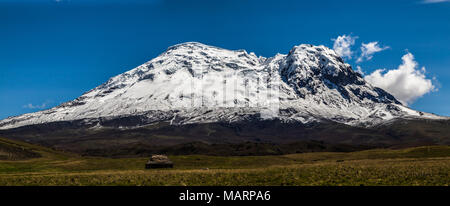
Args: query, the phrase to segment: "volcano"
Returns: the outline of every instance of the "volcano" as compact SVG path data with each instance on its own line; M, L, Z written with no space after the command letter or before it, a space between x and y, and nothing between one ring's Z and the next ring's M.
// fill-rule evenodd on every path
M449 144L449 118L410 109L384 90L371 85L336 53L327 47L304 44L292 48L287 55L279 54L269 58L257 56L244 50L233 51L195 42L187 42L170 47L159 56L131 70L116 76L72 101L67 102L50 109L0 120L0 135L8 137L76 151L96 150L100 148L134 147L138 145L154 146L159 145L175 145L193 142L201 142L205 144L236 143L250 141L280 143L312 140L351 145L398 145Z

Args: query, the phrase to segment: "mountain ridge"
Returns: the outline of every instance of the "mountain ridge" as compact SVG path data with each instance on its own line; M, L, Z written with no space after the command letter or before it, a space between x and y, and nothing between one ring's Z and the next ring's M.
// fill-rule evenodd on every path
M396 118L443 119L449 118L413 110L403 105L389 93L368 83L332 50L324 46L316 46L305 44L294 46L287 55L279 54L269 58L257 56L244 50L234 51L206 45L196 42L187 42L172 46L157 57L133 69L111 78L106 82L75 99L50 109L0 120L0 131L24 126L63 121L85 120L90 127L96 128L104 126L100 124L93 126L88 123L103 118L110 119L137 116L144 120L128 127L137 127L163 121L176 125L218 122L239 122L251 118L265 120L278 119L284 122L299 122L304 124L326 120L357 126L373 126Z

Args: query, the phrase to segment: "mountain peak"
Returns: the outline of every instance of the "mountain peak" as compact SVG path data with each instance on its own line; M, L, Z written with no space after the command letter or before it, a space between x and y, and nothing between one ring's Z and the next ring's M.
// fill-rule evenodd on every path
M179 49L187 49L185 48L194 49L198 49L213 48L213 46L211 46L198 42L185 42L181 43L168 47L166 51L174 50ZM215 46L214 48L216 48Z
M335 51L326 47L322 45L318 46L314 46L310 44L301 44L292 48L287 56L287 61L293 69L309 67L306 69L311 69L315 72L320 71L330 75L337 76L340 72L344 72L345 75L347 75L353 71L350 65L345 63L341 57L335 53Z

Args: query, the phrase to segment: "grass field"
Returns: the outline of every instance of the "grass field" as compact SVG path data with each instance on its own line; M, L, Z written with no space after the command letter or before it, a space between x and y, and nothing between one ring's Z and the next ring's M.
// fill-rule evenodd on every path
M174 168L145 170L144 168L147 158L117 158L83 157L75 154L56 151L43 147L0 138L0 163L0 185L358 185L450 185L450 146L440 146L420 147L398 150L378 149L347 153L309 153L273 156L235 156L229 157L196 155L174 156L168 156L174 163Z

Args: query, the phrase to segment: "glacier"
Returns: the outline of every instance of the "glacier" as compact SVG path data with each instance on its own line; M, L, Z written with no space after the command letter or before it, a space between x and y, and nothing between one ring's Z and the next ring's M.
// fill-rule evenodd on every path
M173 45L157 57L131 70L111 78L106 82L75 99L50 109L8 118L0 121L0 131L30 125L79 120L92 128L104 127L101 120L137 116L139 120L134 123L123 125L123 127L136 127L161 122L168 122L173 125L219 122L238 122L250 119L277 119L283 122L300 122L306 124L313 122L330 121L355 126L368 127L398 119L449 119L444 117L411 109L401 104L395 97L383 90L371 85L357 72L331 49L324 46L314 46L306 43L293 47L288 54L278 54L269 58L257 56L244 50L229 50L194 42L189 42Z

